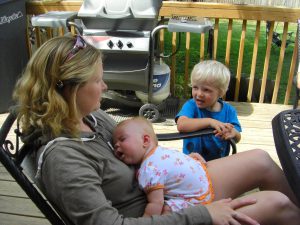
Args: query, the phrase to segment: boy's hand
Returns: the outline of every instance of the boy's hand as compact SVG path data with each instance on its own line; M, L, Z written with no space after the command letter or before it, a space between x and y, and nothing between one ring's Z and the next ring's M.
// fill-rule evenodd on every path
M234 128L232 129L227 131L221 134L216 133L218 134L214 135L217 136L224 140L234 139L236 143L240 141L241 138L241 134Z
M232 131L233 128L234 130L234 126L232 124L228 123L224 123L217 120L212 119L210 123L210 126L215 129L215 134L221 138L227 133Z
M220 137L221 139L226 140L233 138L235 138L236 134L237 136L237 130L236 132L235 128L230 128L232 129L228 129L221 133L216 133L216 136Z

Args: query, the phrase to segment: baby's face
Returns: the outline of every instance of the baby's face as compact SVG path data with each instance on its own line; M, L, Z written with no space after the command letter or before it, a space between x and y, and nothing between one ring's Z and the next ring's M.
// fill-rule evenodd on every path
M143 148L143 136L134 125L128 124L125 126L117 127L114 133L113 144L114 142L114 152L116 157L120 160L127 164L132 165L140 164L142 161L144 155Z

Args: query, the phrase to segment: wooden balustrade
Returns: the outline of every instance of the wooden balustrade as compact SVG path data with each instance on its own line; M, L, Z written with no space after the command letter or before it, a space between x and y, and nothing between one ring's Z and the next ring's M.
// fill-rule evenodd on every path
M297 62L297 41L298 39L296 29L297 20L300 16L300 8L294 9L289 8L225 4L213 3L164 1L160 13L160 17L168 18L174 15L183 16L198 16L210 18L214 22L213 41L213 49L212 56L207 55L205 51L207 35L203 34L197 34L200 40L195 43L195 34L184 33L185 46L183 64L178 55L174 55L168 63L171 68L171 91L173 95L189 96L190 91L188 87L190 70L191 70L191 53L196 51L198 59L195 61L203 60L209 57L225 63L231 70L235 83L231 89L234 101L243 101L265 103L268 94L270 103L278 103L290 104L292 96L293 79ZM41 14L50 11L78 11L81 5L80 1L72 2L66 1L55 3L27 2L27 16ZM163 50L171 45L171 51L175 52L177 45L178 34L174 33L166 35L168 32L161 31L160 38L160 48ZM282 25L279 38L281 43L279 47L275 45L273 40L278 24ZM175 93L178 75L183 77L183 93ZM249 71L245 71L245 53L252 52L251 61L247 60L247 64L251 65ZM270 21L267 35L263 44L261 37L266 28L266 21ZM52 37L53 35L61 35L63 31L52 31L47 29L47 37ZM220 35L224 32L224 28L226 33L225 48L221 48L223 39ZM37 45L42 42L40 35L39 29L36 29ZM245 99L240 100L241 92L246 92ZM270 58L277 60L275 64L270 65ZM262 71L258 71L258 64L262 65ZM249 30L250 25L255 28L253 31ZM178 71L178 68L184 68L182 72ZM232 36L238 32L240 36ZM242 85L246 80L246 86ZM249 39L250 34L254 37ZM257 99L254 98L256 93ZM282 96L280 101L277 100Z

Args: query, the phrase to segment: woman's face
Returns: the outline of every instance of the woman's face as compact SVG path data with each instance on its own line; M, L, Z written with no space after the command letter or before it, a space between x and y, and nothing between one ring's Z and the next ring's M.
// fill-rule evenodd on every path
M80 86L77 92L76 99L77 106L79 111L83 117L100 108L100 104L102 93L106 91L107 90L107 86L103 80L103 70L102 63L99 63L96 70L94 75L82 86Z

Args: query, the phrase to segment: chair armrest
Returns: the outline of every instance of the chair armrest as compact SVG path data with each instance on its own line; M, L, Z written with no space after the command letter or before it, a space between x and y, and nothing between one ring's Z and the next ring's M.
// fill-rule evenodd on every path
M183 139L197 137L201 136L206 135L214 134L212 128L207 128L209 129L205 129L192 132L181 132L167 133L157 134L157 137L159 141L167 141Z
M0 132L0 144L1 146L5 143L7 136L11 129L16 119L16 114L14 113L9 113L7 117L1 127Z
M291 187L300 202L300 110L287 110L281 112L274 117L272 121L272 127L274 140L277 153L283 170Z
M214 129L212 128L206 128L208 129L204 129L192 132L181 132L167 133L163 133L157 134L157 137L159 141L168 141L184 139L188 138L199 137L205 135L214 135ZM235 140L231 139L229 140L228 140L231 146L232 150L232 154L235 154L237 151Z

